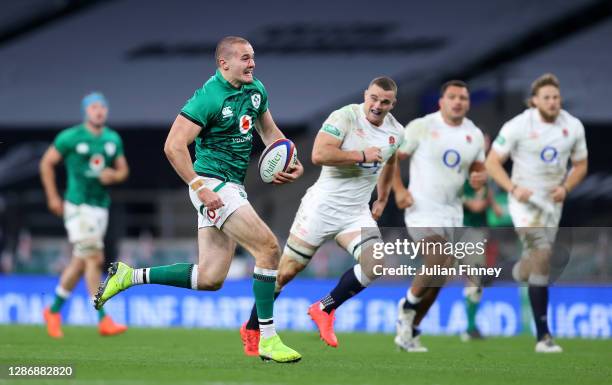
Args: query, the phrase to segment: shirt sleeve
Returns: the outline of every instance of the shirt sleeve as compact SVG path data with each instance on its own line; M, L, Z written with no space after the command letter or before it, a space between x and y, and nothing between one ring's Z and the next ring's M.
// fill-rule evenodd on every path
M63 131L58 134L54 140L53 144L54 146L62 156L62 157L66 157L67 153L71 150L72 144L71 136L69 131Z
M268 109L269 108L267 91L263 83L259 82L259 87L261 94L261 100L259 108L259 112L260 116L265 113Z
M485 145L484 136L480 130L478 130L479 146L478 154L477 155L475 159L475 161L480 162L484 162L486 158L485 153Z
M572 148L571 157L572 161L578 161L586 159L588 155L587 145L586 143L585 132L584 127L581 122L578 122L576 140Z
M116 151L114 159L115 159L120 156L123 156L124 154L124 148L122 140L119 134L116 134Z
M401 153L412 155L418 147L420 141L423 136L426 125L423 119L416 119L408 123L404 129L403 139L401 144L398 150Z
M328 134L339 140L343 140L347 133L349 129L350 125L350 117L348 113L343 109L337 110L331 113L329 117L324 122L320 131Z
M181 110L180 114L189 120L203 128L204 128L209 124L212 119L212 115L213 113L211 108L212 102L211 98L202 87L201 89L196 90L193 96L189 99Z
M514 121L511 121L504 124L496 138L493 143L492 148L494 150L500 155L504 157L508 155L516 146L517 142L516 125Z

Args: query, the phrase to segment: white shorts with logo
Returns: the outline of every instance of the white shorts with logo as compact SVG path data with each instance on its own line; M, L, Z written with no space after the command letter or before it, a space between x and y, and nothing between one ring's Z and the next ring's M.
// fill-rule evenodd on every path
M562 213L562 204L549 204L551 209L547 210L542 209L531 203L526 203L520 202L510 195L508 208L515 228L525 249L548 247L554 243Z
M318 247L327 240L334 238L342 234L361 231L364 228L379 228L376 222L372 217L370 209L367 204L360 208L354 209L340 209L331 202L326 201L323 197L309 190L303 198L290 230L290 233L312 246Z
M108 224L108 208L93 206L85 204L76 205L65 200L64 205L64 224L68 234L69 242L73 244L78 242L87 241L93 241L101 251L104 246L104 238Z
M204 177L204 185L209 189L218 194L225 205L215 211L208 210L200 200L196 192L189 188L189 195L192 203L198 214L198 228L210 227L214 226L220 229L228 218L233 213L240 207L244 205L249 204L244 186L231 182L224 182L216 178Z

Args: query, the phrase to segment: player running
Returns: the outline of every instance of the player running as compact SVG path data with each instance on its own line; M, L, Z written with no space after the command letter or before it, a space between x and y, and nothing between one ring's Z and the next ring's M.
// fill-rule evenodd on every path
M83 274L88 290L93 299L101 278L101 269L104 259L104 238L108 222L108 209L110 202L107 186L125 181L129 173L121 139L117 132L105 126L108 113L108 103L103 95L96 92L85 96L82 101L83 123L60 132L42 158L40 164L41 180L46 194L49 211L58 216L63 216L65 225L72 248L72 259L62 273L56 292L53 304L44 310L44 317L49 335L54 338L63 338L60 310ZM104 336L119 334L127 330L126 326L114 322L101 306L98 310L99 326L99 333ZM65 165L67 174L67 187L63 201L58 192L54 167L63 160Z
M399 150L399 158L410 156L410 184L408 189L404 187L398 167L395 172L393 188L398 208L405 209L405 223L414 241L437 242L453 241L453 229L462 226L463 220L462 197L463 185L467 179L474 189L480 189L486 181L483 162L485 158L484 139L482 132L466 116L470 106L469 91L465 82L457 80L452 80L442 85L439 102L439 111L411 121L405 128L404 141ZM400 349L411 352L424 352L428 349L421 345L418 326L435 300L444 282L444 277L417 275L404 298L400 299L398 306L397 334L394 341ZM430 253L424 256L424 264L428 266L435 265L449 266L454 262L452 256Z
M320 177L314 185L310 187L302 199L281 258L276 284L276 297L280 294L281 289L306 267L317 250L325 241L332 238L352 255L358 263L345 272L334 289L322 299L309 307L308 313L319 329L320 336L328 346L337 347L338 343L333 328L335 310L343 303L360 292L376 277L372 270L376 263L372 256L372 245L381 240L376 221L384 211L391 188L392 176L396 161L395 153L402 140L403 128L390 113L396 103L397 87L394 81L386 76L373 79L364 93L364 102L360 104L350 104L335 111L327 118L315 139L312 155L313 164L322 166ZM246 355L257 355L258 318L254 307L249 320L240 330ZM375 185L378 197L370 210L369 203Z
M562 352L562 348L554 342L548 328L547 317L550 260L565 198L585 177L588 168L587 151L584 128L580 121L561 108L560 83L553 74L544 74L532 83L528 109L505 124L496 139L486 161L486 167L492 178L509 193L509 209L515 229L523 246L523 255L512 271L516 280L528 283L528 292L537 332L536 352L547 353ZM503 165L509 157L513 160L512 177L504 170ZM571 158L572 167L567 173L568 162Z
M253 76L255 65L253 48L248 41L240 37L228 36L219 41L216 50L217 72L187 102L171 127L164 149L171 164L189 188L189 195L198 216L199 264L184 263L146 268L134 269L122 263L113 264L109 270L109 277L101 284L96 301L96 307L101 307L109 298L136 284L158 284L198 290L219 290L227 275L237 244L241 245L255 257L253 288L261 336L257 352L262 359L285 363L302 359L299 353L283 344L274 327L273 318L274 291L280 250L275 236L250 205L243 185L252 149L253 129L257 131L266 145L284 136L276 125L268 108L267 93L262 83ZM272 183L279 184L292 182L304 173L300 162L288 173L278 173ZM192 164L188 147L195 139L196 145L196 161Z

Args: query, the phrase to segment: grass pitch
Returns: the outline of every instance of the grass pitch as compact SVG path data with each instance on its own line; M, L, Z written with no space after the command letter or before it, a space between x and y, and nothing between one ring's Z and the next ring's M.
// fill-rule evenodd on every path
M533 337L493 338L483 341L464 343L457 337L443 337L423 336L422 341L430 349L430 353L401 353L396 351L390 335L372 334L338 334L340 345L338 349L326 347L314 333L280 332L283 341L303 354L302 362L294 364L263 363L259 358L244 357L238 331L189 329L147 329L131 328L125 335L114 337L99 337L95 328L75 327L64 327L65 338L57 341L47 337L43 326L0 326L0 384L52 384L110 384L117 385L174 384L179 385L212 384L317 384L450 384L454 385L495 384L578 384L582 385L610 383L612 376L612 340L559 340L566 353L554 355L535 354ZM17 379L8 377L6 365L73 365L75 374L70 379Z

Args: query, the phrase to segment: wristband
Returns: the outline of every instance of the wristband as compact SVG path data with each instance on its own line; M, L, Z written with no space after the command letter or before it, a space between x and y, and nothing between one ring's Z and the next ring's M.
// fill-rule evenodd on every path
M363 158L362 164L363 163L367 162L366 161L366 158L365 151L361 151Z
M201 176L196 176L195 178L191 180L188 184L189 186L192 190L197 192L198 191L204 186L204 178Z

